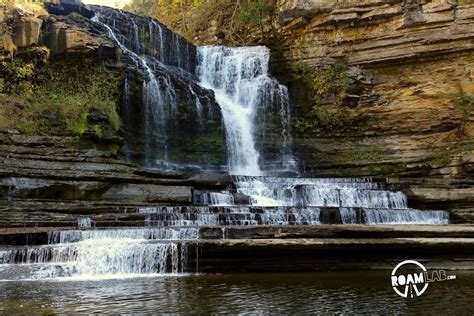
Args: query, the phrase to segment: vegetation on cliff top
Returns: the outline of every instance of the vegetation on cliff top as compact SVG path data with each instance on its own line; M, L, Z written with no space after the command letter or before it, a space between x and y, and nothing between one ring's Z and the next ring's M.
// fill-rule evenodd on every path
M46 15L48 14L42 2L41 1L35 2L37 1L15 0L1 0L0 5L4 5L7 8L17 8L29 14L31 14L35 16Z
M218 35L223 42L234 44L241 44L245 43L245 39L254 36L256 32L264 33L275 7L274 0L223 0L219 1L201 0L133 0L124 9L142 15L147 15L156 18L176 31L188 39L193 39L194 35L207 30L212 27L212 21L218 22L220 30Z
M455 104L458 109L462 111L463 117L462 115L461 123L459 129L459 136L462 136L461 137L466 135L466 125L469 119L469 117L470 113L474 111L474 96L464 93L463 93L455 100Z

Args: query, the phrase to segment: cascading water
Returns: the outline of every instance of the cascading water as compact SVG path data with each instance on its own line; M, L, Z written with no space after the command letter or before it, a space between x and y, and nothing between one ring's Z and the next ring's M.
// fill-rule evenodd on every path
M199 47L198 52L198 73L201 84L205 87L214 91L217 101L220 105L225 123L229 158L229 170L231 174L257 176L262 174L261 164L263 159L260 154L263 144L262 136L265 137L266 125L262 119L277 106L279 115L277 129L281 130L281 140L278 144L281 154L277 159L283 169L290 169L294 167L290 149L291 145L289 114L289 101L287 89L270 76L268 67L270 55L269 49L265 47L243 47L239 48L219 47Z
M447 213L442 211L421 211L408 209L406 196L403 192L387 190L382 184L375 183L368 179L305 179L301 178L265 177L265 174L278 174L278 165L283 170L290 170L294 163L291 154L290 112L287 89L270 76L268 68L270 52L266 47L243 47L239 48L217 47L199 47L198 52L198 64L197 71L202 86L215 91L216 99L221 107L225 124L229 155L229 173L236 175L234 183L237 193L249 197L249 204L254 207L262 207L260 215L246 207L239 215L240 222L230 221L239 225L310 225L322 222L348 224L406 224L417 223L444 224L448 222ZM282 132L278 145L281 150L276 160L281 163L268 164L263 156L265 149L262 137L275 138L267 132L276 126L265 124L265 117L270 113L275 113L275 108L279 108L276 128ZM212 206L225 206L233 202L230 192L196 194L195 202ZM337 219L325 220L335 210Z
M284 212L286 219L282 224L291 225L310 225L315 223L336 224L449 224L448 212L442 211L424 211L408 208L406 195L400 191L394 191L388 183L376 183L369 179L327 179L260 177L234 176L234 183L237 194L249 197L249 205L242 207L249 217L257 220L253 225L268 225L275 221L266 222L253 214L265 214L279 217ZM196 192L195 202L211 207L224 205L224 198L212 200L204 197L210 193ZM313 213L312 220L303 220ZM233 210L232 207L223 210ZM226 195L233 195L230 191ZM222 192L218 194L226 196ZM304 219L299 221L298 217Z
M0 279L32 279L72 277L80 279L101 278L118 278L144 275L154 275L164 273L180 273L186 271L187 259L187 244L183 241L198 239L198 230L194 228L177 229L169 228L145 229L129 229L82 231L61 231L49 233L49 245L33 247L22 247L4 250L0 250Z
M92 20L101 24L107 29L109 37L113 39L114 41L122 50L126 54L133 60L137 68L145 71L147 77L143 84L143 102L145 109L145 114L150 118L145 120L145 151L149 151L150 147L157 144L164 154L163 159L167 160L167 141L166 124L164 111L165 101L164 95L170 95L171 93L168 85L165 86L165 91L162 91L161 87L155 75L145 58L141 57L136 53L125 46L124 41L120 41L115 33L109 25L101 22L97 15ZM125 103L129 103L130 93L130 88L127 77L125 85ZM139 45L138 38L131 42L131 46L138 50ZM133 22L134 30L138 27ZM153 141L160 138L159 142ZM144 163L150 163L148 160ZM149 143L152 141L153 145ZM157 135L154 137L151 135Z

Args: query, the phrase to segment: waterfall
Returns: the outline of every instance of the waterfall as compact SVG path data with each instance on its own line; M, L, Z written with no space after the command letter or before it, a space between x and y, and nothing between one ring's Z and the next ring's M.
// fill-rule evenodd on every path
M85 278L110 276L115 278L150 274L183 272L186 260L186 252L182 243L164 242L149 242L128 238L111 238L107 239L89 239L71 244L48 245L39 247L18 248L0 252L0 262L4 269L12 266L29 271L29 279L39 279L65 277L76 277Z
M79 217L78 222L78 228L83 229L87 229L92 227L92 220L88 217Z
M134 61L137 68L144 70L147 77L143 84L143 96L144 112L147 117L144 121L145 125L144 127L145 133L144 141L145 143L145 152L149 151L156 144L162 151L164 160L168 160L167 139L165 113L164 107L165 105L165 96L170 96L173 92L168 84L164 85L164 92L160 85L155 74L145 59L127 47L120 41L115 33L109 25L101 22L99 17L95 16L92 20L99 23L107 29L108 34L121 49L125 53ZM126 90L124 103L129 103L129 97L131 88L127 80L124 85ZM132 45L137 51L139 46L138 35L136 35L135 41L132 41ZM138 34L136 23L132 23L135 33ZM164 83L168 83L168 80L163 80ZM149 160L144 163L153 163ZM145 153L145 157L151 157ZM173 98L168 99L173 101Z
M366 218L366 224L378 224L382 223L387 224L416 224L420 223L437 225L444 224L448 224L449 220L447 212L443 211L423 211L410 209L404 210L387 210L369 209L365 209L364 211Z
M261 166L262 161L261 152L262 144L258 143L257 135L265 134L265 124L261 121L274 107L278 107L280 116L279 121L283 140L278 145L282 153L278 159L287 167L292 161L289 149L291 145L290 130L288 93L286 88L269 75L269 66L270 50L265 47L243 47L239 48L219 47L199 47L198 52L198 65L197 70L201 84L205 87L214 91L217 101L221 107L224 120L227 140L229 161L229 170L231 174L259 176L263 173Z
M355 179L332 179L289 177L280 171L295 171L295 164L291 151L290 104L287 89L269 75L270 50L265 47L201 47L197 48L153 19L136 16L122 11L92 6L97 15L93 20L102 26L143 78L141 95L143 110L134 108L136 95L133 88L134 77L128 73L125 79L123 104L125 127L129 131L136 128L131 117L137 114L143 115L142 142L145 157L142 162L148 166L170 166L173 162L174 138L179 144L190 138L201 146L201 141L210 138L211 149L215 146L214 132L221 126L211 124L212 120L224 121L228 155L228 170L234 179L227 189L214 192L193 190L193 205L175 206L137 207L132 217L143 227L120 229L98 229L102 217L95 214L77 217L77 229L48 232L48 244L41 246L0 248L0 278L36 279L66 277L86 278L131 276L185 272L190 257L188 247L201 238L228 238L225 227L268 226L339 224L449 224L449 217L446 211L423 211L409 208L406 193L384 181L376 182L369 178ZM23 178L2 179L9 188L8 196L13 197L24 188L36 188L46 185L38 180ZM178 125L183 116L180 107L186 107L188 111L184 116L194 117L193 124ZM213 99L212 90L222 115L215 115L210 105ZM115 225L121 224L118 216ZM192 102L183 106L182 101ZM129 140L127 148L133 147Z
M290 113L290 104L287 88L276 81L269 73L270 50L265 47L243 47L239 48L219 47L196 47L157 21L122 11L98 6L90 6L97 16L93 18L107 30L109 36L121 49L143 76L142 97L142 109L131 109L136 106L131 104L136 92L133 88L134 76L127 75L122 109L129 112L121 115L127 118L124 126L128 138L125 155L131 159L135 155L143 155L141 162L147 166L158 167L168 167L180 162L175 149L182 153L185 148L175 148L183 145L182 139L191 137L192 131L178 139L178 134L191 127L205 139L209 139L212 147L212 138L208 138L209 131L218 131L209 121L218 119L207 111L213 101L202 95L211 89L220 108L219 113L223 118L226 139L228 171L233 174L258 176L268 172L296 170L296 164L292 155L292 148ZM176 126L183 116L179 109L184 103L188 107L189 101L193 104L193 112L185 116L193 118L192 124L188 122L183 126ZM142 111L142 126L133 125L133 118ZM195 80L199 81L200 89ZM201 154L203 149L197 149Z
M140 240L189 240L198 238L198 230L195 228L187 228L183 229L177 228L170 228L141 229L128 229L106 230L71 230L50 232L48 238L50 244L62 243L60 244L77 242L90 239L110 239L117 238L119 239L128 238Z

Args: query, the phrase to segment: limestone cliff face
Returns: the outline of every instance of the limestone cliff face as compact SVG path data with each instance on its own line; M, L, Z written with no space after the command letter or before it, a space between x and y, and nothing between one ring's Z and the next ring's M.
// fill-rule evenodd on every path
M408 174L412 171L419 174L455 177L464 177L472 171L474 126L472 111L466 118L455 105L455 100L461 93L474 95L474 2L445 0L421 1L414 0L318 1L290 1L280 0L278 7L282 43L274 49L274 71L278 74L289 62L304 61L317 67L322 66L338 58L345 58L351 66L361 70L364 87L352 98L356 100L352 105L357 115L364 118L351 128L341 131L316 131L309 143L307 135L299 135L300 145L311 143L311 148L302 148L315 158L307 157L306 165L321 172L329 168L329 173L343 174L350 173L375 175L390 171L399 174ZM295 115L304 115L305 100L301 99L292 80L281 74L293 88L296 103L300 108ZM376 167L383 163L391 164L397 168ZM459 127L465 123L464 135L459 136ZM358 157L361 151L371 152L365 157ZM341 154L355 159L340 160ZM331 157L339 157L337 163ZM361 168L365 165L373 168ZM357 170L350 168L357 165Z
M346 0L342 1L318 0L279 0L269 2L274 4L274 15L264 21L266 33L262 34L258 27L251 36L242 39L245 44L264 44L272 49L273 72L281 81L289 86L294 106L293 121L308 120L314 103L306 85L296 77L291 66L295 63L303 63L313 66L316 73L341 59L346 60L354 89L345 95L340 105L330 96L321 104L331 111L349 112L351 118L338 123L336 128L312 127L303 131L294 126L296 151L305 171L330 176L423 176L453 178L472 178L473 160L474 114L456 107L456 100L462 95L474 95L474 0ZM217 36L220 22L216 18L211 29L194 37L199 43L218 44L227 41Z
M0 61L14 58L42 66L51 72L51 63L64 62L64 74L68 74L71 68L92 59L90 65L106 64L109 71L116 73L118 78L127 77L119 83L120 87L113 94L116 98L116 108L121 117L121 128L114 137L113 143L117 143L119 138L124 138L126 145L123 149L123 154L130 160L141 163L146 155L159 154L162 147L147 142L166 142L169 159L175 163L225 165L226 151L222 128L222 122L220 110L211 92L199 86L191 79L196 62L196 47L189 42L177 42L178 36L163 26L163 42L153 36L157 36L158 22L152 22L150 18L133 15L109 8L96 6L86 7L82 5L58 5L51 3L46 5L50 14L38 17L11 7L0 6L1 17L0 26L5 31L0 42ZM152 67L157 77L165 78L171 105L166 104L165 125L170 134L167 138L161 135L145 136L157 129L151 128L145 122L150 115L144 104L144 83L148 79L127 51L123 52L117 43L108 36L108 30L102 24L91 21L88 17L94 16L94 12L99 13L112 24L118 27L115 31L130 50L136 49L136 54L160 57L163 62L171 67L180 67L189 72L189 78L174 70L156 64ZM91 129L80 135L109 143L111 139L103 139L104 134ZM10 119L7 126L3 126L1 102L0 105L0 128L13 128L19 119ZM197 108L194 102L198 102L202 113L197 114ZM55 134L68 131L64 128L55 130ZM130 21L133 17L136 29L130 26ZM150 27L155 27L156 34L152 34ZM4 105L5 111L9 111L11 107ZM203 128L201 120L205 121L207 125Z
M318 64L322 58L346 57L352 65L376 65L381 63L406 62L423 58L445 56L453 53L472 52L474 30L472 26L474 15L474 2L470 0L376 0L348 1L330 1L280 0L278 10L283 35L286 39L285 45L281 47L279 60L304 59Z

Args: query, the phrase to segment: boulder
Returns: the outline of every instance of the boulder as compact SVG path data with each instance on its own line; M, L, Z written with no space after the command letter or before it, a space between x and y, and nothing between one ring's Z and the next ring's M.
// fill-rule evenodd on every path
M43 22L41 19L31 16L19 16L16 20L14 26L13 33L13 37L15 45L20 48L32 46L38 44L40 40L41 28Z
M280 23L287 24L293 20L303 17L306 18L311 18L322 12L329 11L334 7L334 1L320 0L280 0L278 3L278 11L279 15Z
M119 184L112 187L103 194L101 196L101 200L112 201L130 201L139 202L162 203L187 205L191 203L192 196L190 187L178 186L141 185L129 184Z
M110 50L111 54L115 54L115 44L108 38L91 34L86 29L70 24L63 20L52 17L47 17L45 22L49 24L49 33L47 34L47 41L45 44L50 48L52 56L53 55L64 53L87 53L104 48Z

